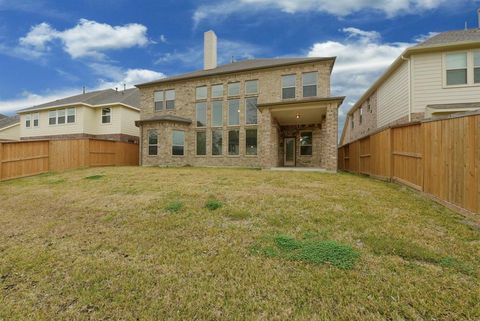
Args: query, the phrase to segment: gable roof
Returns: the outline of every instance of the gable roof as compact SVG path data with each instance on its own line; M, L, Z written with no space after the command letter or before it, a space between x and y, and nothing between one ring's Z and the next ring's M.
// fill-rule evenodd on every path
M444 32L438 34L430 38L415 46L415 48L420 48L436 46L440 45L460 43L469 42L480 42L480 29L469 29L465 30L459 30Z
M245 60L222 65L219 66L213 69L205 70L199 70L192 72L160 79L136 85L138 87L146 86L154 84L163 83L174 81L190 79L237 72L241 72L253 70L300 64L304 63L324 61L331 61L331 66L330 71L332 70L336 57L324 57L318 58L282 58L260 59Z
M3 115L0 115L5 117L1 118L0 119L0 130L11 126L20 122L20 117L17 115L12 117L8 117Z
M62 106L78 104L83 104L92 106L96 106L118 104L123 104L138 109L140 108L140 94L138 88L133 88L122 91L118 91L111 89L101 90L90 92L61 99L35 106L23 109L18 111L19 113Z

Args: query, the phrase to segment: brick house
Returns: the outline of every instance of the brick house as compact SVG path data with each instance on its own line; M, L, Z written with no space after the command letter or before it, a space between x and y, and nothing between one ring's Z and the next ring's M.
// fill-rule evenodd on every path
M139 131L134 122L139 119L139 92L137 88L120 91L110 89L88 92L17 111L20 117L20 140L92 138L139 143Z
M289 166L322 168L333 171L337 168L337 145L338 107L342 104L344 97L330 97L330 80L335 58L292 58L248 60L217 66L216 59L216 37L212 30L205 34L204 70L137 85L140 90L140 120L136 122L140 129L140 163L145 166L234 166L267 168Z

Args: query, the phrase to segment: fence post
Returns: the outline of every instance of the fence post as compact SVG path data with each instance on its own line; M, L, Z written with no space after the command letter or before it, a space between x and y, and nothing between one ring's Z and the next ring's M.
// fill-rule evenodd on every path
M0 181L2 181L2 175L3 169L2 171L3 157L3 145L0 141Z
M389 181L393 181L394 173L394 130L393 128L389 128L389 151L388 150L390 157Z

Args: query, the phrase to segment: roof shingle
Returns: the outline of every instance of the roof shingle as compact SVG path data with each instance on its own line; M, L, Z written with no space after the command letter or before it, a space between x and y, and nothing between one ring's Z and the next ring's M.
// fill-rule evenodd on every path
M415 46L415 47L420 48L441 45L451 44L465 42L472 42L476 41L480 42L480 29L469 29L465 30L459 30L444 32L438 34Z
M330 61L334 62L336 58L334 57L323 57L321 58L317 57L315 58L283 58L261 59L254 59L235 62L219 66L216 68L208 70L199 70L192 72L160 79L153 81L136 85L138 87L154 84L187 79L210 76L229 73L245 71L259 69L275 67L294 64L323 61Z
M102 90L90 92L83 94L68 97L43 104L23 109L18 112L21 112L29 111L51 107L75 104L103 105L120 103L128 105L136 108L140 108L140 96L138 88L133 88L122 91L118 91L111 89Z
M0 129L2 129L8 127L17 123L19 123L20 119L21 118L17 115L12 117L8 117L3 115L1 115L5 117L1 118L0 119Z

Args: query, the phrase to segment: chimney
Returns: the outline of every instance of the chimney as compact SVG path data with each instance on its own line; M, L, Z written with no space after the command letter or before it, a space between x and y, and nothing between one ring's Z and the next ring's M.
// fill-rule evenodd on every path
M210 31L204 33L204 70L208 70L213 69L217 67L217 37L214 31L210 30Z

